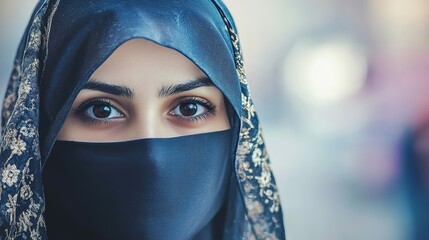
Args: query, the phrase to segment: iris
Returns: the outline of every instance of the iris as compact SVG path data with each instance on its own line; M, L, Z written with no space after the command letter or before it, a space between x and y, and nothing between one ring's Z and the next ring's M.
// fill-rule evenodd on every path
M181 104L180 107L180 113L184 115L185 116L193 116L197 111L198 107L196 103L194 103L188 102L190 103Z
M102 103L104 104L98 104L94 105L92 111L95 117L96 116L98 118L106 118L110 115L112 110L110 106L106 104Z

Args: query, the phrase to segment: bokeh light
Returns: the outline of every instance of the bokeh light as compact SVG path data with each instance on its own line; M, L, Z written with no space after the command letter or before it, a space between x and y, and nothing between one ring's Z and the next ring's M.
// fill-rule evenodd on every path
M286 89L286 93L294 94L299 100L313 105L322 106L331 105L349 98L361 90L365 83L367 71L367 61L362 47L345 38L347 37L337 36L327 40L317 41L312 39L300 41L294 45L287 56L283 66L284 67L283 74Z

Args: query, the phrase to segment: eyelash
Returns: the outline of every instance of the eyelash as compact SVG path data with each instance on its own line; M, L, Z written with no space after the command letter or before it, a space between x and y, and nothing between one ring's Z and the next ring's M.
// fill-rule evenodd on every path
M205 99L200 97L185 97L178 100L178 101L174 106L169 112L169 114L182 120L190 122L198 122L202 120L206 120L210 115L215 114L216 110L216 106L212 104L212 103ZM183 103L193 103L201 105L205 108L206 108L206 112L198 115L197 116L193 116L187 117L174 114L172 114L172 111Z
M120 113L125 116L125 114L111 103L111 100L107 99L92 99L85 102L77 107L77 109L73 111L78 114L81 119L88 123L92 125L98 125L103 124L107 125L113 121L117 121L116 120L108 119L99 119L91 117L84 113L89 109L89 108L98 104L105 104L112 107L113 108Z
M173 108L169 111L169 115L174 117L182 121L190 122L192 123L196 123L202 120L206 120L210 115L215 114L216 110L216 106L207 100L203 98L199 97L185 97L180 99L175 103ZM124 116L127 116L123 112L113 105L109 99L92 99L85 102L77 107L73 112L77 113L81 119L87 122L92 125L98 125L103 124L107 125L116 120L108 119L99 119L88 116L85 112L91 107L97 104L105 104L113 108ZM187 117L174 114L171 112L183 103L193 103L198 104L202 106L207 110L203 113L196 116Z

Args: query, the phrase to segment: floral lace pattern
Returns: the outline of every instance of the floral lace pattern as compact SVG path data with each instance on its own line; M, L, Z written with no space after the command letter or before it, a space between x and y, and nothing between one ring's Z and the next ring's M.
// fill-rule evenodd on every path
M43 216L44 208L44 202L42 186L38 128L39 95L39 82L40 70L44 63L39 60L40 53L45 50L49 34L50 22L57 6L58 1L50 8L47 0L41 6L34 16L29 29L25 49L22 56L17 56L14 67L6 92L2 114L2 136L0 160L0 239L8 240L17 239L46 239L46 229Z
M281 212L279 195L275 181L271 171L269 157L267 153L262 135L262 131L248 88L241 49L238 35L234 27L225 15L221 9L218 9L225 23L230 36L234 53L236 69L240 81L242 100L242 106L243 114L241 120L241 128L236 157L236 169L244 198L247 211L247 218L252 232L247 233L248 235L246 239L284 239L283 217Z

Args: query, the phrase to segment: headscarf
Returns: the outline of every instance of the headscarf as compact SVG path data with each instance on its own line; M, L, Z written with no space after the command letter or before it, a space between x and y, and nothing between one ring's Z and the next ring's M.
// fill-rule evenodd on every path
M282 213L278 191L270 167L269 157L266 150L259 121L248 88L237 30L230 13L220 0L191 1L160 0L156 1L72 0L45 0L37 5L19 47L15 60L14 69L7 87L2 114L2 136L0 162L1 185L0 192L0 239L47 239L47 231L43 215L45 207L42 179L42 170L73 101L91 74L125 41L135 38L144 38L182 53L200 68L222 92L230 104L235 117L231 125L235 136L232 142L234 171L234 180L230 183L224 239L285 239Z

